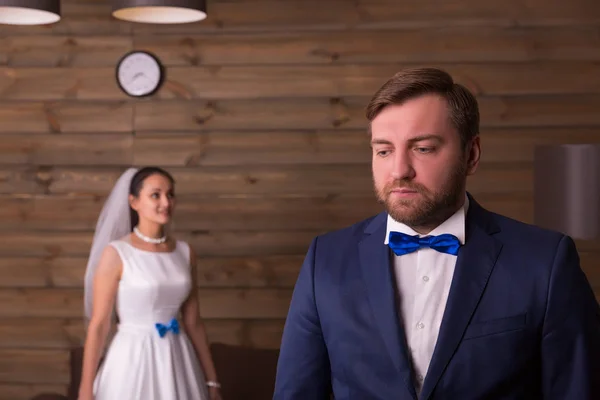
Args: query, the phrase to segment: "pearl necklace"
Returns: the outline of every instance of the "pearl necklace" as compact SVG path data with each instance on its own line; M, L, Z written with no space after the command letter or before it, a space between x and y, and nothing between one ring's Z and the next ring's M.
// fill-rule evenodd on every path
M160 244L165 242L167 237L166 235L162 237L158 238L152 238L142 234L137 227L134 227L134 233L142 240L148 243L159 244Z

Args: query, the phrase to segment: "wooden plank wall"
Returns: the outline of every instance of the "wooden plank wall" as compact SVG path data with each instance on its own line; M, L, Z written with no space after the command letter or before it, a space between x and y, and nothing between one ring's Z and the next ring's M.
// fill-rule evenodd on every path
M65 391L69 378L67 349L81 342L82 280L93 229L102 202L118 175L129 165L156 164L170 169L178 181L179 207L175 226L200 254L200 297L211 340L277 348L293 284L310 239L320 232L344 226L380 210L372 195L368 147L363 110L372 92L399 68L416 65L442 66L475 91L481 103L483 155L482 167L468 187L488 208L531 223L532 217L532 151L535 143L600 142L600 4L595 0L475 0L451 1L419 0L214 0L209 3L209 20L192 25L172 26L135 25L111 20L109 0L63 0L64 20L52 27L0 27L0 344L0 392L5 399L25 399L43 390ZM167 67L168 81L152 99L132 100L119 91L114 78L117 59L134 48L154 51ZM598 242L581 243L583 265L596 289L600 291L600 266L597 260Z

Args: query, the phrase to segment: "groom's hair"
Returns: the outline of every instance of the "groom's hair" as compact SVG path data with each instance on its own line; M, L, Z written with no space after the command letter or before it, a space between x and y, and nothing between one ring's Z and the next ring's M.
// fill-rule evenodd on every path
M366 117L370 123L387 105L400 104L408 100L427 94L436 94L445 99L448 105L451 120L460 135L463 146L467 144L470 140L479 134L480 115L477 101L474 95L464 86L455 82L450 74L443 70L429 67L413 68L403 70L397 73L379 88L370 101L366 109Z

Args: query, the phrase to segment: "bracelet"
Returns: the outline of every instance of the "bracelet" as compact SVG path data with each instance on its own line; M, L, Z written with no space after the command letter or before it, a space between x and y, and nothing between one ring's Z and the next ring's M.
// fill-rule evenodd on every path
M211 387L220 388L221 386L218 382L214 381L208 381L206 382L207 386Z

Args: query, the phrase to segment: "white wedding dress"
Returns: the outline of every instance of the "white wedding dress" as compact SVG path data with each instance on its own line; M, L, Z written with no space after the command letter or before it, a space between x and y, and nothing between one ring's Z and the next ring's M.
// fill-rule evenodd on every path
M178 241L174 251L161 253L140 250L123 240L117 240L110 243L119 253L123 266L122 277L119 284L116 306L119 322L117 331L109 346L104 360L100 366L94 384L94 400L209 400L204 374L192 345L179 320L179 333L174 332L171 320L177 318L182 304L192 289L191 285L189 248L186 242ZM156 324L164 325L157 328Z

